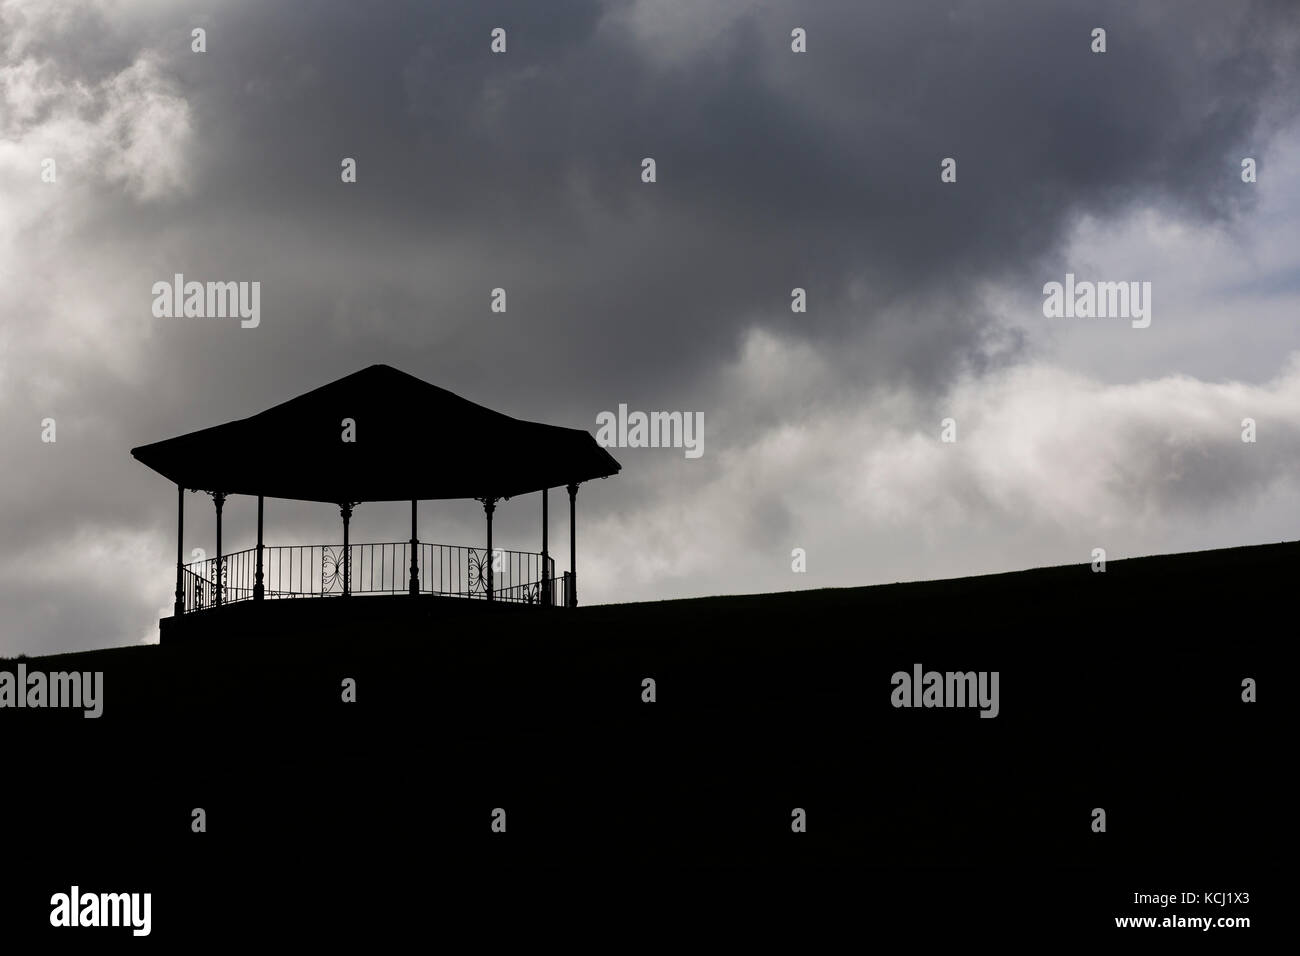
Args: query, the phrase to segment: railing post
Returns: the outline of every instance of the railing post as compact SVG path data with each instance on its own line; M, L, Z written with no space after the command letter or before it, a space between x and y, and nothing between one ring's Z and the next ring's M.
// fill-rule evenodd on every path
M410 563L409 594L414 597L419 595L419 581L417 559L418 542L417 531L417 501L413 499L411 503L411 537L410 541L411 553Z
M548 496L548 488L542 488L542 543L541 564L542 595L541 602L543 606L551 606L553 601L549 571L548 533L549 529Z
M349 529L350 519L352 515L352 508L350 503L341 503L340 512L343 522L343 554L344 558L343 589L343 597L350 596L350 560Z
M253 593L253 600L264 600L263 523L264 498L260 494L257 500L257 543L255 579Z
M493 516L497 498L484 498L482 501L486 516L487 526L487 601L494 601L494 575L493 532Z
M578 483L569 483L567 487L570 503L570 565L571 577L570 586L567 596L567 607L577 607L576 572L576 496L578 488Z
M184 487L178 483L178 520L176 581L174 611L174 616L178 617L183 614L185 609L183 577L183 555L184 503Z
M215 597L215 605L220 607L223 602L222 516L224 503L226 499L226 494L221 492L212 492L213 499L216 512L216 559L214 575L216 588Z

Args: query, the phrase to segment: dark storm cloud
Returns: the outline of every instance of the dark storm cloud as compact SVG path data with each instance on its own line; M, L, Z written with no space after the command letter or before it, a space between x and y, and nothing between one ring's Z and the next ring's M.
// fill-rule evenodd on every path
M959 363L979 360L986 317L970 304L970 282L1013 274L1034 287L1072 219L1084 211L1106 214L1135 201L1166 203L1197 219L1231 214L1237 161L1253 145L1260 112L1295 82L1277 59L1298 18L1284 7L1177 4L1047 6L1021 3L768 5L738 18L692 55L666 63L616 15L627 7L595 3L238 5L212 14L208 55L175 57L172 66L195 110L197 181L188 202L137 220L135 230L154 230L161 215L190 223L191 270L259 272L268 288L268 328L256 344L233 335L221 347L264 366L354 340L373 357L400 352L447 369L490 351L499 361L476 368L492 392L573 376L590 403L614 391L687 390L735 348L738 332L755 322L797 327L796 334L836 343L863 334L883 308L901 302L925 303L934 319L916 323L915 342L871 373L940 385ZM342 300L354 314L365 300L385 317L380 325L330 321L330 303ZM489 320L486 291L500 284L511 294L511 314ZM808 288L812 310L792 324L787 301L794 285ZM337 180L342 156L359 159L360 184L344 188ZM787 35L795 23L809 29L810 53L790 54ZM497 24L510 31L507 55L488 52L488 33ZM334 259L339 265L312 279L287 264ZM471 265L450 276L437 268L449 245ZM660 183L644 187L637 177L643 155L657 159ZM1091 54L1088 33L1095 24L1108 29L1109 52ZM958 184L939 184L939 159L958 158Z

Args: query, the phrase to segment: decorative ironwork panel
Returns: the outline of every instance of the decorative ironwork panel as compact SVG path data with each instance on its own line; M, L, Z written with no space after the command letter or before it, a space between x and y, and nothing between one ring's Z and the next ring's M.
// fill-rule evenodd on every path
M321 594L342 593L344 588L344 547L322 546L321 571Z
M480 593L486 594L487 588L487 578L489 573L491 556L488 552L470 548L467 551L468 572L467 577L467 594L472 595Z

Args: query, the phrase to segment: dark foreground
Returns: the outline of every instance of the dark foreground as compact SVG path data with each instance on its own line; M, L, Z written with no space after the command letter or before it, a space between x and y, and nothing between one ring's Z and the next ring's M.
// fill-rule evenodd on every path
M104 671L104 716L88 721L77 711L3 709L1 921L7 940L34 931L81 944L173 945L256 937L266 926L296 940L407 933L415 946L463 939L476 949L504 935L543 944L597 935L612 950L647 935L678 944L719 938L679 927L705 920L724 937L792 927L815 952L822 932L850 944L941 932L989 942L1030 934L1044 939L1213 936L1225 946L1247 945L1283 916L1274 896L1284 859L1273 814L1291 758L1278 730L1286 673L1276 665L1291 634L1300 546L1292 544L1113 562L1103 575L1081 566L924 584L545 611L423 599L357 597L228 607L169 631L163 645L23 660L28 669ZM999 716L981 719L977 708L893 708L891 674L924 670L999 672ZM49 928L50 897L76 883L86 892L152 892L152 931ZM1251 929L1116 929L1123 916L1250 916ZM1197 894L1198 905L1135 904L1133 894ZM1258 681L1259 703L1242 702L1242 680ZM192 833L193 809L206 810L207 833ZM806 811L807 833L791 832L793 809ZM1106 833L1092 832L1093 808L1106 810ZM356 703L341 701L344 678L356 680ZM656 681L656 702L642 702L645 677ZM492 832L494 809L505 810L506 832Z

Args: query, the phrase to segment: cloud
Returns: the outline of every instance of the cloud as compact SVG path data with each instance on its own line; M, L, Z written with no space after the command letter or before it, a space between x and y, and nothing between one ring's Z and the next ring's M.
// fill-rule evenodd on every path
M98 232L141 208L182 195L189 187L193 135L189 105L157 55L145 48L128 51L129 63L96 76L88 76L82 64L39 53L19 54L36 44L32 34L37 26L65 29L95 15L95 8L57 5L31 7L11 2L0 8L0 25L19 24L6 38L5 55L0 64L0 276L8 292L0 310L5 348L0 356L0 387L8 396L19 392L45 405L87 380L88 367L106 364L124 375L141 369L141 327L120 321L120 308L130 301L120 277L130 270L119 247L104 243Z
M661 596L666 577L680 595L849 585L1087 561L1093 547L1105 547L1111 558L1279 539L1300 515L1300 477L1292 466L1300 456L1300 352L1294 352L1276 377L1260 384L1207 382L1179 375L1114 386L1053 365L1031 363L958 380L940 401L921 400L908 390L885 390L833 411L798 401L817 365L802 347L755 331L731 374L739 410L747 399L787 410L783 417L743 443L728 448L710 473L677 480L671 493L608 517L595 517L586 541L603 559L580 570L590 592L644 599ZM809 574L790 573L790 551L799 546L808 552ZM773 365L801 370L784 384L764 372ZM956 420L957 442L941 442L941 418ZM1257 442L1242 442L1243 418L1257 422ZM637 462L653 452L623 452Z
M169 614L174 577L158 547L157 529L119 527L86 523L43 541L42 547L8 553L0 563L0 580L4 580L8 594L22 594L22 601L7 600L3 626L0 630L0 653L10 656L23 653L34 656L56 650L81 650L99 646L157 640L157 619Z

